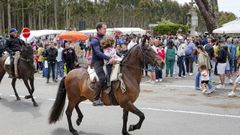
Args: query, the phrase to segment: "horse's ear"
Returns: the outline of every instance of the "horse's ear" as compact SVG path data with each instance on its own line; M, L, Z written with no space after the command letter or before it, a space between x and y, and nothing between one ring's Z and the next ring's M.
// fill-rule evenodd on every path
M146 35L144 35L144 37L142 41L142 46L145 46L147 41L148 39L149 41L149 37Z

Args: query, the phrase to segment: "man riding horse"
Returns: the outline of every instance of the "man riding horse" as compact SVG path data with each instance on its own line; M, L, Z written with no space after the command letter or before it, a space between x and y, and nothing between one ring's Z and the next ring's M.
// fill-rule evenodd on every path
M13 29L10 29L9 33L10 37L9 38L6 42L6 48L5 48L8 53L9 53L10 57L10 67L9 78L14 78L18 77L18 73L17 66L19 57L20 59L20 54L23 46L25 46L25 45L24 41L19 38L18 35L16 28L11 28Z
M116 62L117 61L113 58L106 56L103 52L103 50L100 45L100 40L105 36L107 27L106 24L102 23L98 23L96 27L97 32L97 36L91 39L92 53L92 64L97 75L99 79L100 80L96 83L95 90L95 97L93 103L94 107L95 106L103 105L103 103L100 98L100 94L102 89L106 86L106 77L105 73L103 69L104 64L104 60L110 61L108 63L108 64L112 64Z

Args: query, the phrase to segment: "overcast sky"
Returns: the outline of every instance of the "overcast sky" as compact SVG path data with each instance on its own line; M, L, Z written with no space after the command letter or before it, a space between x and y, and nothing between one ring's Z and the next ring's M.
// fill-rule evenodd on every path
M219 10L222 11L227 11L232 12L238 17L240 17L240 0L218 0ZM178 1L180 3L190 2L192 0L175 0Z

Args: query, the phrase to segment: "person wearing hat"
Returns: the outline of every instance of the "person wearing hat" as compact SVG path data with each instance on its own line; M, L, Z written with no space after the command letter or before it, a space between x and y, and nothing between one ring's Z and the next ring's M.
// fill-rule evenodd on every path
M9 78L13 78L18 77L17 66L18 59L20 58L20 54L23 46L25 46L25 42L18 37L18 30L17 32L16 28L11 28L9 32L9 38L6 42L6 51L9 53L10 57L11 64L10 65L10 69Z

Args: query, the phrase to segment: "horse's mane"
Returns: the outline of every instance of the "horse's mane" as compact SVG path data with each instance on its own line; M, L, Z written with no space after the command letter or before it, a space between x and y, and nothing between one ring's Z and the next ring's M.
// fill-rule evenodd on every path
M149 40L149 37L145 35L143 39L141 44L137 44L133 46L130 50L129 49L126 55L125 55L122 61L123 64L128 58L132 52L135 48L141 45L144 46L145 45L147 40Z
M128 51L124 57L123 56L122 63L124 63L126 61L134 49L135 48L140 45L138 44L135 45L129 50Z

